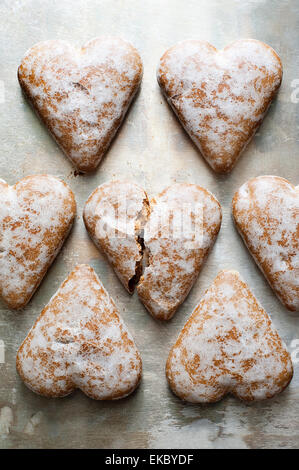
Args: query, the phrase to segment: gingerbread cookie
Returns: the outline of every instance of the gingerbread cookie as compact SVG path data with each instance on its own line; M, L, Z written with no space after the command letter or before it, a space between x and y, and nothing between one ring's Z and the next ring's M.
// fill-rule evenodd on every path
M235 42L219 51L206 41L192 40L184 41L167 50L160 60L157 73L158 82L170 105L176 114L184 128L209 164L216 172L223 173L231 171L240 154L253 136L260 125L271 102L280 87L282 76L282 65L278 56L272 48L262 42L250 39L244 39Z
M142 64L139 54L133 46L120 38L103 36L90 41L78 50L65 41L55 40L41 42L35 45L26 53L18 70L18 76L21 87L42 120L58 144L66 155L81 172L89 172L95 170L109 146L121 123L131 102L139 87L142 76Z
M239 273L233 270L220 272L194 311L181 332L178 339L169 354L166 367L166 373L169 384L174 393L184 400L196 403L216 402L229 393L245 401L252 401L270 398L284 390L292 379L293 371L291 359L286 347L267 314L249 289L247 285L240 277Z
M195 281L202 265L219 232L221 221L221 208L215 197L208 191L194 184L176 184L169 187L149 203L146 193L137 185L127 182L115 181L99 186L88 199L84 211L84 219L86 227L95 243L107 256L119 277L129 292L133 292L135 285L141 300L152 315L160 320L167 320L171 318L180 304L184 301Z
M6 182L0 179L0 294L9 307L16 309L23 307L27 304L60 250L72 226L76 212L76 205L73 193L66 183L55 177L48 175L35 175L24 178L13 186L9 186Z
M261 176L250 180L237 191L233 199L233 215L237 228L254 259L274 291L283 304L290 310L299 312L299 186L295 187L285 179L275 176Z
M149 258L148 264L137 286L137 292L142 301L151 314L157 318L164 320L170 319L189 293L197 277L206 257L216 238L221 224L221 210L219 202L210 192L203 188L193 184L182 183L170 186L160 193L151 203L151 213L147 223L144 228L144 242Z
M87 265L79 265L73 270L41 313L18 351L16 363L18 371L22 379L29 388L38 394L48 397L62 397L71 393L74 389L79 388L89 397L99 400L111 400L123 398L133 392L138 385L141 378L142 362L136 346L114 303L91 267Z

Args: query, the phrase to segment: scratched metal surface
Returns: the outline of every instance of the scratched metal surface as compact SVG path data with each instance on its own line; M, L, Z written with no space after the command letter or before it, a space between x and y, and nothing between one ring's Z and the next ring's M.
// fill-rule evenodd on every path
M269 401L248 406L230 396L211 406L188 405L183 403L168 390L164 374L164 368L169 349L192 310L220 269L233 268L240 272L270 315L287 345L299 335L299 317L287 312L273 294L242 243L233 226L230 205L234 191L250 177L266 174L280 175L297 184L299 177L298 159L299 149L298 132L299 122L296 86L299 75L298 41L299 7L297 0L142 0L52 0L0 0L0 143L0 177L12 184L28 174L49 173L63 178L75 192L78 208L78 217L74 228L63 249L28 306L20 313L11 312L1 302L0 325L0 339L5 343L5 363L0 364L0 448L76 447L125 448L163 447L168 448L222 448L299 447L299 366L295 366L295 373L292 383L284 393ZM81 219L84 201L96 186L115 177L125 177L142 184L152 196L170 183L187 181L200 184L212 191L223 205L223 224L217 241L189 297L169 323L160 323L151 318L136 296L129 297L104 259L89 240ZM67 39L78 45L99 34L119 35L133 42L141 54L145 69L142 88L113 144L96 173L89 176L75 176L71 164L63 155L23 98L16 79L17 67L25 51L36 42L52 38ZM15 357L17 349L36 317L69 272L78 263L91 263L116 302L136 340L143 358L144 372L141 387L129 398L113 403L92 401L78 391L66 398L49 400L35 395L22 384L15 371ZM284 76L282 88L262 127L229 176L218 176L211 171L183 131L162 97L156 82L155 71L158 60L165 49L178 41L191 37L205 39L220 48L239 37L251 37L267 42L279 52L284 65Z

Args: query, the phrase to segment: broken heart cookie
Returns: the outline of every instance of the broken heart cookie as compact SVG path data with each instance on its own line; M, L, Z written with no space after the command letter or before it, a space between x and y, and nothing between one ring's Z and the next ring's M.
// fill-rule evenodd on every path
M219 231L221 222L221 208L215 197L208 191L194 184L176 184L169 187L149 203L146 193L137 185L127 182L116 181L100 185L87 200L84 211L84 219L87 229L97 246L105 253L119 277L129 292L133 292L135 285L141 300L152 315L160 320L167 320L171 318L180 304L184 301L195 281L202 265Z
M60 250L72 226L76 212L76 205L73 193L66 183L55 177L48 175L35 175L24 178L13 186L9 186L6 182L0 179L0 294L9 307L16 309L23 307L27 304Z
M187 322L180 334L168 357L166 368L166 373L169 384L173 392L182 399L194 403L216 402L229 393L243 400L248 401L260 400L270 398L284 390L292 379L293 371L291 359L286 347L265 311L236 271L221 271L207 291Z
M121 123L131 102L139 87L142 76L142 64L139 54L131 44L117 37L100 37L90 41L78 50L65 41L55 40L41 42L35 45L26 53L18 70L18 76L21 87L42 120L67 157L71 160L79 171L88 172L95 170L109 146Z
M141 376L142 365L140 356L135 343L121 317L116 306L91 267L87 265L79 265L73 270L41 313L17 353L17 369L22 379L29 388L39 394L48 397L62 397L68 395L76 388L80 389L89 397L99 400L111 400L123 398L133 392L139 383Z
M157 73L158 82L170 105L179 119L184 128L209 164L216 172L223 173L231 171L239 156L260 125L271 102L280 86L282 78L282 65L278 56L272 48L262 42L250 39L245 39L234 42L222 50L218 50L206 41L194 40L184 41L167 50L160 60Z
M285 179L275 176L261 176L250 180L237 191L233 199L233 215L237 228L254 259L278 297L289 310L299 311L299 198L299 186L295 187Z

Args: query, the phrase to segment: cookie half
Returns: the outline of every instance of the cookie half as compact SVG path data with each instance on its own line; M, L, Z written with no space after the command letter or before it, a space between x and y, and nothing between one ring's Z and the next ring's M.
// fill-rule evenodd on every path
M133 183L125 181L114 181L105 183L96 188L86 201L83 214L84 223L92 239L97 247L104 252L115 271L118 277L128 292L133 293L141 267L143 252L142 240L141 240L144 224L148 217L149 211L149 201L147 195L143 189L137 185Z
M147 258L147 263L137 286L138 295L150 313L156 318L163 320L169 320L187 296L195 282L210 250L214 243L220 229L222 216L219 202L209 191L195 184L179 183L168 187L151 201L151 212L144 229L144 242Z

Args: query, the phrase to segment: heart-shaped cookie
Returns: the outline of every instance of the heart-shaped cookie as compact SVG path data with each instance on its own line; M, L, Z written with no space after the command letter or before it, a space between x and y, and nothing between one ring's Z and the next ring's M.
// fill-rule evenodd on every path
M286 388L292 378L293 370L290 355L267 314L236 271L221 271L207 291L187 322L180 334L168 357L166 368L166 373L169 384L174 393L184 400L195 403L216 402L229 393L243 400L249 401L266 399L278 394Z
M120 399L132 393L138 385L141 378L142 362L136 346L113 301L90 266L86 265L79 265L73 270L41 313L17 353L17 369L22 379L28 387L37 393L49 397L62 397L67 395L77 388L93 399L104 400Z
M183 183L170 186L149 203L146 193L137 185L127 182L114 181L99 186L91 195L87 201L84 210L84 219L86 227L96 245L105 253L127 290L132 293L136 285L139 297L152 315L160 320L167 320L171 318L180 304L184 301L195 281L206 257L217 236L221 223L221 208L215 197L208 191L198 185Z
M72 226L76 212L76 205L73 193L65 183L56 177L48 175L36 175L26 177L11 187L0 179L0 295L12 309L22 308L27 304L60 250Z
M289 310L299 311L299 186L295 187L285 179L275 176L261 176L252 179L240 187L233 197L233 215L237 228L254 259L278 297Z
M95 169L108 148L121 123L132 100L138 89L142 76L142 64L139 54L133 46L120 38L112 37L100 37L86 43L81 49L77 50L65 41L55 40L41 42L33 46L26 54L18 70L18 76L21 87L52 135L66 155L81 172L89 172Z
M234 42L222 50L218 51L212 45L205 41L189 40L182 42L167 50L160 60L157 73L158 82L171 106L184 128L209 164L216 172L223 173L231 171L237 159L260 125L267 110L281 83L282 77L282 65L278 56L272 48L262 42L250 39L246 39Z

